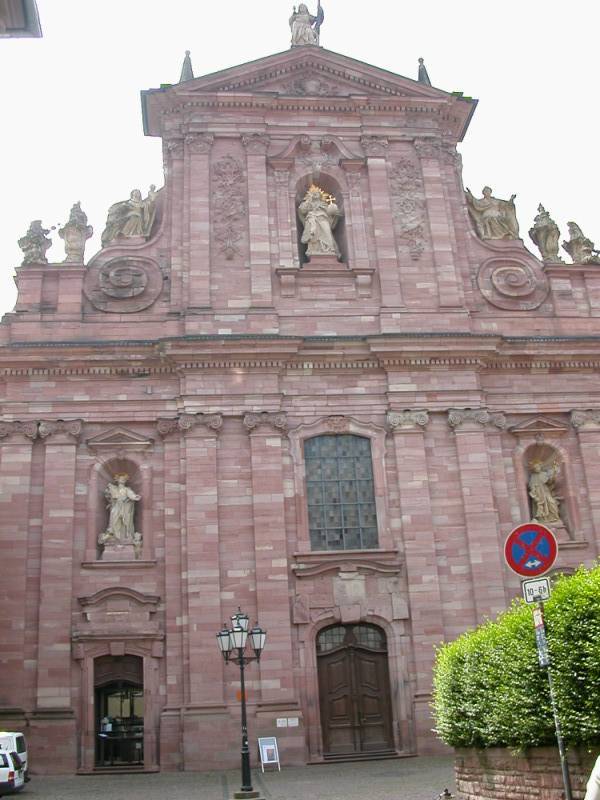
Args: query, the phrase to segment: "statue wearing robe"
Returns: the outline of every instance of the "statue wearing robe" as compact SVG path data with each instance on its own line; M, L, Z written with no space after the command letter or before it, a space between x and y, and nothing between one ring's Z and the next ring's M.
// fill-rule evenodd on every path
M298 12L294 7L294 11L289 21L292 34L291 46L318 45L317 35L312 25L317 22L317 18L311 15L306 4L303 3L298 6Z
M519 229L514 201L516 195L512 195L509 201L502 200L492 196L492 189L486 186L482 191L484 198L478 199L473 196L470 190L466 188L466 197L470 215L475 225L478 236L483 240L519 239Z
M533 501L532 506L533 518L544 524L561 522L559 510L559 499L556 495L554 486L559 470L557 463L547 467L539 463L534 463L531 467L531 472L528 486L529 494Z
M142 498L126 485L129 476L122 474L114 476L114 483L109 483L105 491L109 513L109 519L107 529L99 538L99 544L105 544L112 541L118 544L135 544L134 512L135 508L135 503Z
M321 255L335 255L340 258L341 254L333 232L342 214L337 205L335 199L316 186L311 186L298 209L300 219L304 227L301 242L307 246L306 256Z
M156 212L156 193L154 184L150 189L147 197L143 200L141 192L137 189L132 191L128 200L119 202L112 205L109 210L105 229L101 238L103 247L107 246L119 237L149 236L150 235Z

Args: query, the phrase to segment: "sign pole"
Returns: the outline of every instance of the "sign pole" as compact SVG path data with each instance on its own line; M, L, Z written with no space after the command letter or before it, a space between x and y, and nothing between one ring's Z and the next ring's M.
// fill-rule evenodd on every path
M555 692L553 683L551 662L547 646L545 623L543 614L544 608L543 602L540 601L534 613L534 621L540 666L546 668L549 686L551 702L554 719L558 748L560 757L562 776L564 788L565 800L572 800L572 791L569 768L558 712Z

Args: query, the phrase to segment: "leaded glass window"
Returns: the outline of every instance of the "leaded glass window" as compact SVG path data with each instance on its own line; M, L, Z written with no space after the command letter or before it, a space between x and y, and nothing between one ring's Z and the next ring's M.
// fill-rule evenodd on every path
M373 549L378 547L377 525L370 439L353 435L323 435L305 440L304 449L311 548L317 550Z

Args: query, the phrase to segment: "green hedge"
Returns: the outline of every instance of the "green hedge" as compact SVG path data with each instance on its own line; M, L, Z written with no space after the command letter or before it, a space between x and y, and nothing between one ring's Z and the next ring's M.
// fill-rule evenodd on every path
M434 698L433 705L437 733L444 742L455 747L478 747L506 746L517 749L555 743L555 734L546 670L539 667L536 649L531 607L520 601L516 602L496 620L464 634L453 642L439 646L434 673ZM554 584L551 598L545 605L545 614L554 683L563 734L567 744L596 744L600 742L600 566L589 570L581 567L574 575L559 578Z

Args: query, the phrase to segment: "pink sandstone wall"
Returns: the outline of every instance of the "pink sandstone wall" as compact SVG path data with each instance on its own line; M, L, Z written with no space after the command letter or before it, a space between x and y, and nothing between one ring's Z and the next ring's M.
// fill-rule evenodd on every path
M526 465L537 447L552 448L560 462L565 526L560 528L559 569L571 568L600 554L599 273L599 265L543 265L518 241L482 242L467 217L456 149L472 109L471 103L323 50L301 49L144 96L147 132L164 138L165 178L155 227L149 241L111 244L83 265L45 264L18 267L19 302L0 324L0 543L2 547L0 726L28 731L34 771L94 768L94 658L130 654L144 658L146 769L210 769L239 763L239 674L222 663L213 635L239 604L269 631L264 660L248 669L251 736L278 734L283 764L323 758L315 645L317 632L333 622L373 621L387 633L395 749L403 753L436 751L429 709L433 646L503 609L519 591L519 580L502 564L502 544L511 528L529 517ZM311 435L345 432L371 439L379 530L379 549L365 552L310 552L302 446ZM121 563L97 560L96 539L105 518L103 491L114 470L126 470L141 499L142 558ZM340 232L345 264L316 259L300 268L296 206L313 179L335 193L346 217ZM115 297L103 291L99 274L123 262L143 272L146 288L137 298ZM286 86L316 72L331 96L291 96ZM420 214L419 230L406 232L406 202ZM280 717L299 719L297 728L276 729Z

